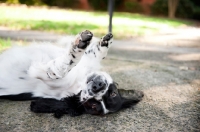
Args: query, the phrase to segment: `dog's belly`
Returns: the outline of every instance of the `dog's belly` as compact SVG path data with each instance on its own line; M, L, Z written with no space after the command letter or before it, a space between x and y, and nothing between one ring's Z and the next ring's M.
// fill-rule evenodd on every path
M34 63L40 62L44 63L59 56L65 52L65 49L58 47L50 45L37 45L32 46L24 47L19 47L13 48L7 51L0 55L0 95L8 95L13 94L26 93L30 92L31 93L35 92L37 96L38 95L40 95L37 93L47 90L45 89L49 89L49 86L47 85L42 81L41 80L29 77L28 72L28 70L31 64ZM58 94L54 91L51 92L53 93ZM39 90L39 92L36 91Z

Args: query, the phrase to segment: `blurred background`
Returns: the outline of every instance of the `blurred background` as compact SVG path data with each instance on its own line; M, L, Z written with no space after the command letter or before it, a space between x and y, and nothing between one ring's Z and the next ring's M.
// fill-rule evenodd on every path
M200 13L200 1L198 0L0 0L0 29L17 30L33 30L49 32L59 34L63 34L74 35L83 30L88 29L92 31L96 36L101 36L108 32L109 18L108 12L109 2L110 1L114 2L114 10L112 24L112 31L116 39L126 39L149 35L166 32L179 28L199 27ZM5 43L5 41L1 39L1 49L9 44ZM0 32L0 36L6 38L6 35L1 35ZM8 38L7 42L10 40Z

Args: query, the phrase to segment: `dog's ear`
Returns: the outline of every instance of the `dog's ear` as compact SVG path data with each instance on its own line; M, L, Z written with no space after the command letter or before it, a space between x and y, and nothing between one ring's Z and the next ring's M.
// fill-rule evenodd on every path
M116 85L114 86L116 86L120 85L116 82L112 82Z
M130 108L132 106L136 105L139 101L140 100L131 99L123 98L122 109L125 108Z
M133 90L119 90L120 93L122 97L122 103L123 101L122 106L122 108L128 108L132 106L137 104L137 103L141 101L144 95L145 94L141 91Z

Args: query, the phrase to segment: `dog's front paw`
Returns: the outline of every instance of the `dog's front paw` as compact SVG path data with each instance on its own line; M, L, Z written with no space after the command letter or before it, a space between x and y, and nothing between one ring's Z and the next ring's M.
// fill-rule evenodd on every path
M54 114L54 117L58 119L62 117L65 113L61 110L56 110Z
M32 112L39 113L40 111L39 112L40 108L38 108L36 102L34 101L32 101L30 105L30 109Z
M84 49L89 45L91 40L93 36L92 32L88 31L90 30L86 30L82 32L77 35L75 41L75 45L73 46L76 46L80 49Z
M107 34L101 38L100 43L100 44L102 47L106 47L109 48L109 46L112 42L113 38L112 40L113 36L112 33L109 33Z
M68 109L68 114L72 117L79 116L83 114L83 113L77 110L71 109L69 111Z

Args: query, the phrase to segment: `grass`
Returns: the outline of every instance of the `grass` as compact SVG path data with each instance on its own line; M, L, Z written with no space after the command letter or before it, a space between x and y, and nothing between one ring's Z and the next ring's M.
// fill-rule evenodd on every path
M108 21L108 16L107 12L89 12L69 10L59 9L52 9L45 7L38 7L12 6L6 6L0 5L0 26L5 26L14 29L38 30L58 33L71 34L76 34L82 30L88 29L92 31L96 36L100 36L107 33ZM123 13L114 13L113 22L113 33L116 38L125 38L129 37L134 36L149 34L175 27L183 25L189 25L193 24L188 22L177 20L172 20L164 18L149 17L137 14Z
M0 39L0 52L10 47L11 46L11 42L10 39Z
M27 41L23 40L17 40L13 41L15 40L10 40L10 38L4 39L0 38L0 53L5 50L11 47L12 46L20 46L24 45L22 46L29 44Z

